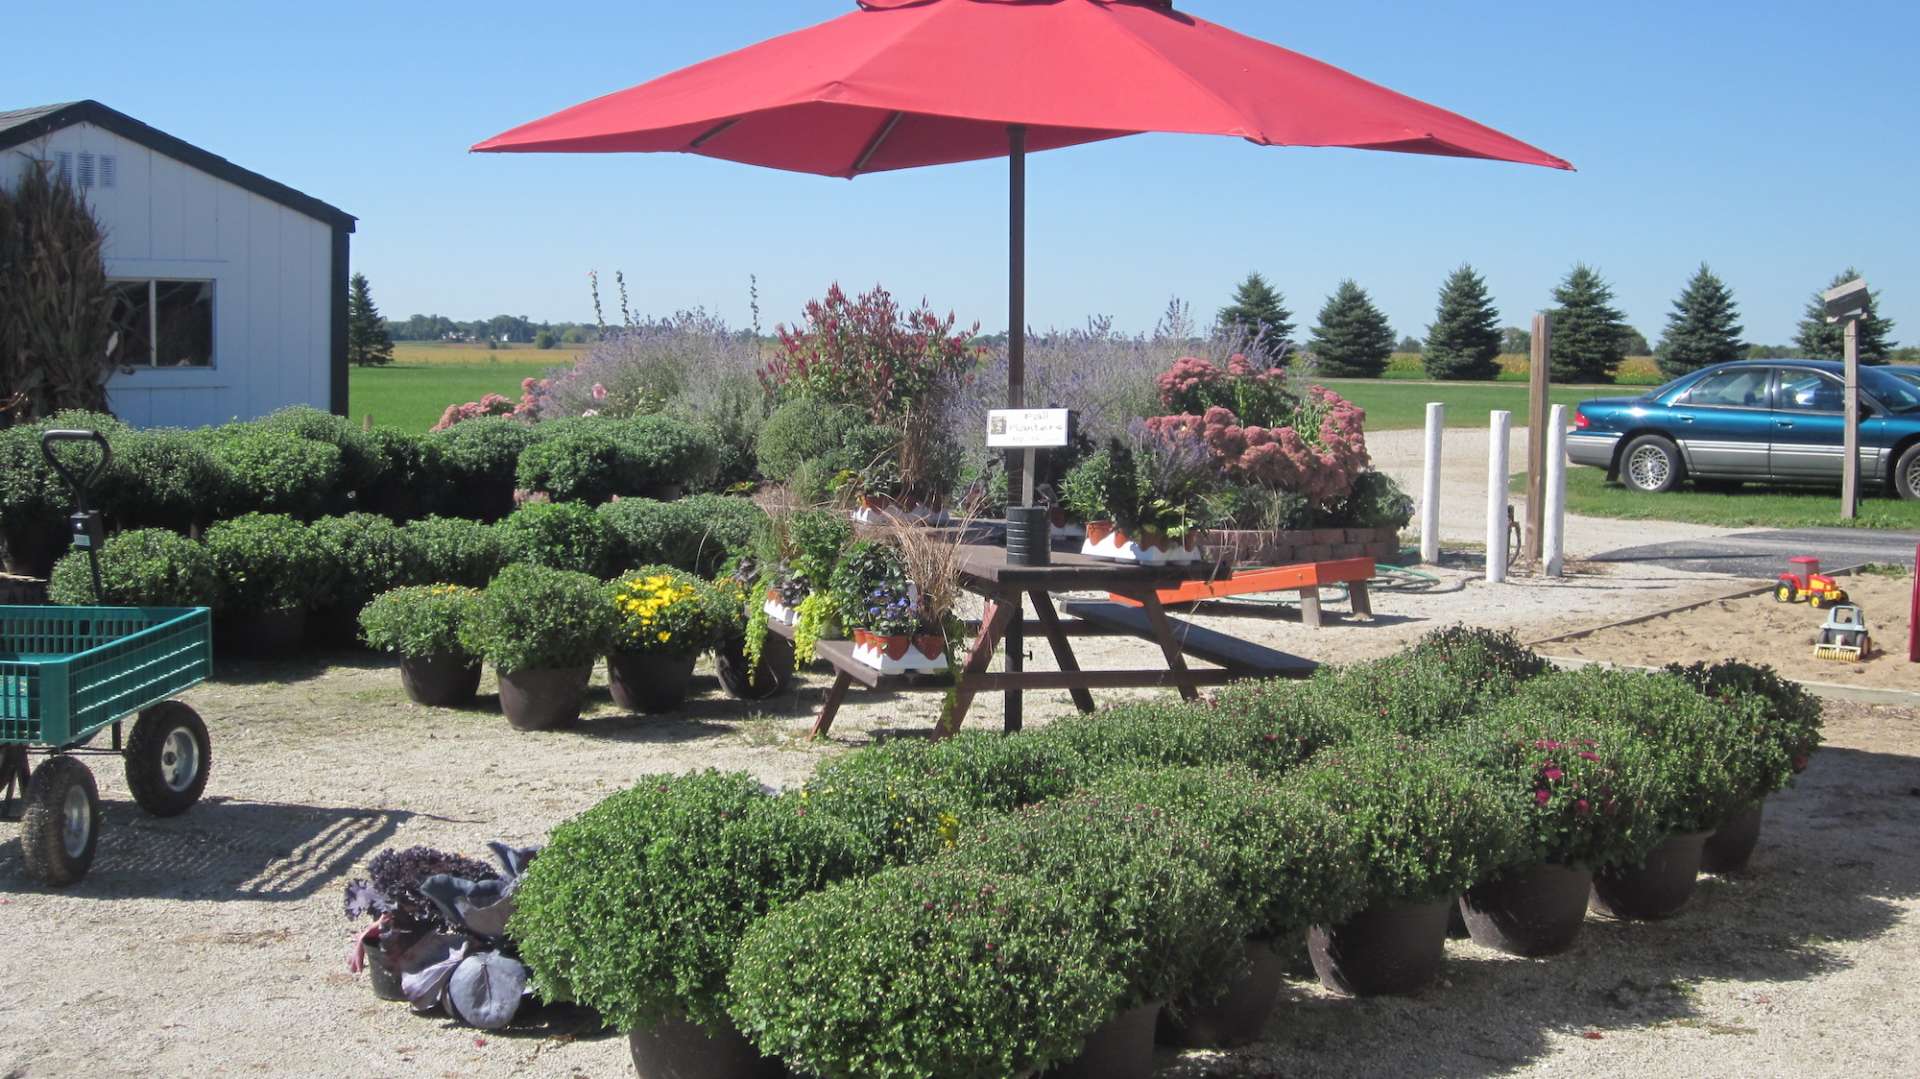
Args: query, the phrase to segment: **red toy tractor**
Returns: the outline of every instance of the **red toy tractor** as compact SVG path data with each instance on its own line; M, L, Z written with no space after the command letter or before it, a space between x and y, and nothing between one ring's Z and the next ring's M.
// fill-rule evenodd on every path
M1848 602L1848 595L1832 577L1821 573L1819 558L1804 555L1791 558L1790 563L1795 569L1780 575L1775 592L1776 601L1783 603L1795 603L1804 601L1816 609Z

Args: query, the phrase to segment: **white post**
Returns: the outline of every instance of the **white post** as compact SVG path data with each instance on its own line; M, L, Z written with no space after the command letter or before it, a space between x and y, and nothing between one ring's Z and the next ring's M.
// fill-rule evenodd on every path
M1557 578L1564 575L1564 539L1566 483L1566 405L1553 405L1551 412L1546 461L1546 511L1544 525L1544 562L1547 576Z
M1488 466L1488 497L1486 543L1486 581L1497 584L1506 581L1508 566L1508 530L1507 521L1511 412L1503 410L1492 411Z
M1445 404L1433 402L1426 405L1425 452L1422 498L1420 511L1421 557L1423 564L1437 564L1440 556L1440 498L1442 445L1445 420Z

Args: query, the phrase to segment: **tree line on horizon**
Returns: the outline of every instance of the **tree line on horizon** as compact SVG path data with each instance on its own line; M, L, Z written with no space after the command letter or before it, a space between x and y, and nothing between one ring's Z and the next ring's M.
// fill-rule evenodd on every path
M1343 280L1323 306L1308 341L1295 343L1296 325L1282 295L1256 270L1243 281L1216 319L1255 340L1268 363L1285 363L1298 351L1311 357L1316 372L1329 377L1380 378L1395 352L1419 352L1426 374L1435 380L1490 380L1500 373L1499 355L1530 352L1531 332L1515 327L1503 327L1482 275L1464 263L1440 287L1435 317L1423 340L1395 338L1385 315L1354 280ZM1843 329L1826 321L1820 293L1813 295L1791 346L1763 346L1746 343L1733 290L1703 262L1674 301L1659 343L1652 346L1613 303L1613 289L1594 268L1578 262L1553 291L1551 373L1556 382L1611 383L1628 356L1652 355L1662 374L1670 378L1718 363L1747 358L1799 357L1837 360L1843 357ZM1861 361L1872 365L1920 358L1920 349L1896 349L1892 321L1877 313L1878 293L1871 293L1858 335ZM1829 289L1859 276L1851 266L1832 280Z

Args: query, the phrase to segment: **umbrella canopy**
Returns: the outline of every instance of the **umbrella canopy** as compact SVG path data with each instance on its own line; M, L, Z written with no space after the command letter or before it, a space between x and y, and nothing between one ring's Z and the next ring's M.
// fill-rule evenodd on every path
M1025 128L1026 149L1045 150L1146 132L1224 135L1272 146L1342 147L1500 160L1566 169L1568 162L1499 132L1312 59L1174 10L1169 0L860 0L858 11L570 108L505 132L474 147L488 152L685 152L779 169L849 178L866 173L1007 156L1010 125Z

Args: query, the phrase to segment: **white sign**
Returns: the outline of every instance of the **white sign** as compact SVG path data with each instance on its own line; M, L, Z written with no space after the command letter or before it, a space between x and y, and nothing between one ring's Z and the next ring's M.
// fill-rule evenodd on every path
M987 447L1004 449L1059 448L1067 446L1071 439L1072 421L1070 409L1003 409L990 411Z

